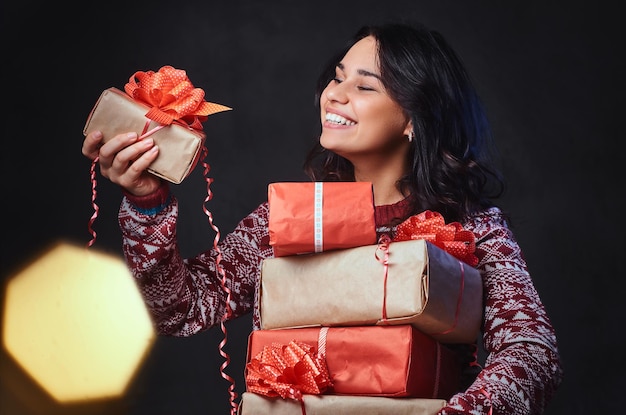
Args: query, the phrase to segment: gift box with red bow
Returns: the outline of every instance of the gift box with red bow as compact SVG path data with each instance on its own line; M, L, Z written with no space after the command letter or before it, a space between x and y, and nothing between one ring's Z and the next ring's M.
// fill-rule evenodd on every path
M270 398L250 392L243 392L238 415L303 415L324 415L331 414L354 415L378 415L382 414L405 415L436 415L445 405L447 401L438 399L404 398L398 398L363 396L315 395L304 395L302 402L277 398Z
M275 257L333 250L373 244L376 240L372 183L366 182L288 182L286 183L273 183L268 186L269 224L270 245L274 248Z
M328 393L338 395L352 395L448 399L458 390L461 371L461 367L455 353L443 345L409 325L375 326L303 328L253 331L249 337L246 376L247 391L265 395L288 397L291 388L306 393Z
M89 115L83 130L84 136L95 130L102 131L104 143L121 133L136 132L140 138L151 136L159 148L159 154L156 160L149 166L148 171L170 182L177 184L189 175L199 160L206 136L201 123L206 120L208 115L232 109L222 105L204 101L204 90L194 87L188 79L185 71L165 66L157 72L149 71L138 71L130 78L123 91L113 87L103 91Z
M393 325L408 324L444 343L474 343L479 333L482 319L482 280L478 270L424 239L414 239L312 254L265 259L262 264L259 296L261 329L270 329L323 326Z

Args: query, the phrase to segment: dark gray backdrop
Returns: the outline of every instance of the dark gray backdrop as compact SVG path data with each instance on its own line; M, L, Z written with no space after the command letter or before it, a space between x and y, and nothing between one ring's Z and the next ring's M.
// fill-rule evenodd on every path
M3 90L2 183L4 229L1 254L3 280L52 242L62 239L85 244L90 238L86 225L92 213L88 161L80 154L83 124L101 90L113 86L120 88L136 70L156 70L165 64L186 70L192 82L206 91L208 100L231 106L235 111L211 116L205 124L214 198L208 205L221 232L231 231L235 223L264 200L269 182L304 179L299 166L318 129L318 118L313 105L313 89L322 61L361 24L397 18L414 18L443 33L464 59L486 104L498 140L502 166L511 188L500 204L512 214L517 237L527 257L533 278L556 328L565 369L565 381L550 406L547 414L579 414L615 412L623 389L624 353L615 341L623 338L623 267L617 267L624 249L624 228L618 215L623 212L623 156L618 150L623 87L623 28L616 5L608 2L480 1L233 1L223 2L85 2L70 8L55 2L25 1L2 5ZM160 338L123 400L58 409L2 354L2 386L0 410L3 414L228 414L228 383L219 375L221 330L216 328L190 338ZM212 245L213 235L201 208L206 192L200 169L173 189L181 205L179 232L182 253L189 256ZM115 220L121 195L119 189L101 179L98 186L97 248L120 254L120 237ZM250 317L227 323L231 364L226 371L235 378L238 392L243 391L243 368Z

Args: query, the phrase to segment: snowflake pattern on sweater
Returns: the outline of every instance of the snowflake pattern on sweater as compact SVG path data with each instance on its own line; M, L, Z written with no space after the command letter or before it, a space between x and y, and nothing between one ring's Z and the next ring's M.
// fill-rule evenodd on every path
M529 274L522 252L499 209L494 207L476 214L464 221L463 226L474 233L477 241L476 254L480 260L478 266L483 279L484 299L483 344L487 357L483 368L468 389L453 396L439 414L485 414L502 415L542 413L562 380L562 369L554 330ZM221 277L216 268L217 251L213 248L192 258L181 258L176 239L176 225L178 214L178 202L173 196L160 212L152 214L143 213L125 196L119 210L119 221L123 236L123 249L128 265L136 279L160 335L188 336L219 324L226 313L226 293L222 288ZM264 202L240 222L233 231L225 236L218 244L222 257L220 264L225 272L227 286L231 293L231 319L253 312L253 329L259 329L259 310L255 306L259 290L260 268L263 259L273 257L268 231L269 206ZM377 207L377 227L380 215Z

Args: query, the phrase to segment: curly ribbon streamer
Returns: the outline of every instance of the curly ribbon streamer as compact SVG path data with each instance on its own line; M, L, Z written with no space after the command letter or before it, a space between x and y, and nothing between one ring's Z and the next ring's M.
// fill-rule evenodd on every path
M412 216L397 226L395 235L392 241L403 241L408 240L423 239L430 242L471 266L476 266L478 263L478 258L474 255L475 249L475 236L471 231L465 230L459 222L452 222L446 225L443 217L440 213L427 210L419 214Z
M327 390L332 384L325 360L325 334L327 330L323 328L320 334L318 353L315 352L315 347L300 341L293 340L286 344L273 343L269 346L264 346L262 350L246 364L246 380L247 390L270 397L280 396L284 399L292 399L300 402L303 415L306 415L303 398L303 394L320 394Z
M96 166L99 160L99 157L95 157L91 164L90 169L90 180L92 185L91 190L92 194L91 201L94 212L91 217L88 223L88 231L92 237L86 245L87 248L92 246L95 242L97 237L97 232L93 229L93 225L98 215L99 211L99 207L96 202L97 196L96 183Z
M136 101L144 103L150 107L146 117L163 125L170 125L176 121L183 123L196 130L203 130L202 122L206 121L209 115L228 110L232 108L218 104L204 101L205 92L200 88L195 88L189 80L185 71L167 65L160 68L158 72L150 71L138 71L130 77L124 88L127 94Z
M226 311L220 323L220 327L223 334L223 339L219 344L219 353L225 360L220 367L220 373L222 377L230 383L229 388L229 399L231 407L231 415L235 415L238 411L237 396L235 389L236 383L234 379L224 371L231 362L229 354L223 350L227 343L228 337L225 321L229 320L232 316L233 312L230 305L232 297L230 288L226 284L227 280L225 271L221 263L222 257L222 253L218 243L221 237L220 229L214 224L213 215L205 205L214 197L210 187L214 180L208 176L210 169L210 165L204 161L208 153L206 146L202 146L200 159L204 168L203 174L206 185L207 195L203 202L202 209L208 219L209 224L215 232L213 246L217 253L215 261L217 270L221 278L220 282L223 289L227 294L226 301Z
M471 353L472 357L472 361L469 362L469 366L472 367L477 367L481 370L483 369L482 365L478 362L478 348L476 344L475 343L470 345L472 347L472 351Z

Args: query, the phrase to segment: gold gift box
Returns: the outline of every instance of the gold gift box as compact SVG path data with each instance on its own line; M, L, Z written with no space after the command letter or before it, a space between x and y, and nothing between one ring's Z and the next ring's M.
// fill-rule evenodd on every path
M419 330L444 343L474 343L478 337L482 320L482 280L478 270L460 261L442 249L422 239L389 243L388 274L385 287L384 267L379 259L382 254L375 245L310 254L267 259L263 261L261 271L260 304L261 329L270 329L321 326L342 326L396 324L411 324ZM384 308L388 318L383 319Z
M149 166L148 171L157 176L176 184L181 183L190 173L197 164L204 141L206 137L204 133L179 124L171 124L155 132L151 135L159 149L159 154L155 161ZM118 134L135 131L140 136L144 130L146 122L150 122L148 130L160 125L144 116L150 110L147 105L137 102L120 90L112 87L103 91L92 110L83 129L84 136L95 130L100 130L103 134L103 141L106 142Z
M304 394L303 399L306 415L328 415L332 414L353 415L378 415L383 414L406 415L436 415L445 405L447 401L438 399L406 398L398 398L363 396L335 395L314 395ZM238 412L239 415L302 415L301 402L292 399L272 398L249 392L243 392Z

